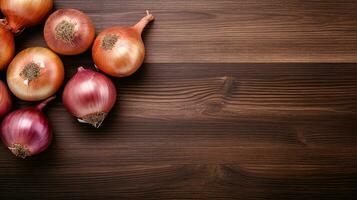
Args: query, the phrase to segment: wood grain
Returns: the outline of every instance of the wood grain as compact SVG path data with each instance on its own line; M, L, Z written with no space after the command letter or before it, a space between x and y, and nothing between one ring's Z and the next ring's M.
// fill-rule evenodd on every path
M148 51L145 63L132 77L121 79L112 79L116 84L119 97L116 105L100 129L96 129L79 123L67 113L61 102L61 89L56 100L45 109L55 133L54 141L48 150L40 155L23 160L14 158L3 145L0 149L0 199L181 199L354 199L357 194L357 66L356 1L304 1L252 0L244 1L222 0L171 1L105 0L69 1L55 0L56 8L78 8L89 14L96 25L98 32L109 26L117 24L132 24L149 8L159 19L147 29L144 36ZM27 30L16 39L17 51L32 46L46 46L42 36L42 25ZM76 57L66 56L61 57L66 67L66 81L74 74L78 66L93 68L90 51ZM15 100L15 109L35 105L31 103ZM3 71L0 79L6 79Z
M337 1L333 0L315 1L288 0L284 1L278 0L197 0L193 1L187 0L176 1L152 0L143 1L139 0L122 1L114 0L101 0L99 4L97 0L76 0L72 1L56 0L56 8L78 8L87 13L93 20L96 25L98 32L110 26L121 24L128 25L136 23L138 19L145 14L145 10L149 9L158 18L147 30L145 34L146 45L150 47L148 51L147 62L152 63L220 63L257 62L357 62L357 18L356 14L357 6L357 1L351 0L345 0ZM38 40L33 40L25 43L29 46L38 45ZM38 35L37 39L42 37L41 31L37 31Z
M238 197L245 199L298 199L303 198L336 199L353 197L356 191L357 139L355 132L357 128L357 89L357 69L354 64L150 64L146 64L133 77L115 81L120 95L117 105L100 129L94 129L88 126L79 124L65 111L59 99L48 108L47 113L56 133L54 142L46 153L26 160L20 160L13 157L5 148L1 148L0 193L1 199L10 198L20 199L25 195L34 199L99 199L117 198L162 199L234 199ZM70 68L67 72L68 77L75 72L75 68ZM29 103L19 102L18 107L25 107ZM16 193L20 187L23 193ZM44 188L46 192L40 192Z

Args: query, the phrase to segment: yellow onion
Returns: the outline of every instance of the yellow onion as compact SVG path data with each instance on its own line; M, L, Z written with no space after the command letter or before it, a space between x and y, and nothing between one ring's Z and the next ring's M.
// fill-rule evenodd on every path
M15 50L15 46L13 33L10 32L7 28L7 27L1 24L0 25L0 70L2 70L7 67L7 66L13 58Z
M81 11L74 9L60 9L50 15L46 22L44 29L44 34L45 40L47 44L51 49L57 53L64 55L76 55L82 53L88 49L91 45L94 39L95 35L95 29L93 24L89 17Z
M6 18L6 20L14 33L17 33L23 30L24 28L36 25L42 22L47 15L48 15L51 10L53 6L53 0L1 0L1 10Z
M125 77L130 75L134 73L142 64L144 59L145 53L145 48L142 39L141 35L143 30L147 25L150 21L154 20L154 16L147 11L147 15L140 20L137 24L131 27L127 27L117 26L106 29L99 34L95 40L93 45L92 52L93 59L97 68L108 74L112 76L119 77Z
M60 87L63 82L64 78L64 69L63 64L60 58L54 53L50 50L46 48L38 47L33 47L24 50L17 54L10 64L7 71L7 82L10 89L13 94L20 99L28 101L36 101L43 100L53 95Z

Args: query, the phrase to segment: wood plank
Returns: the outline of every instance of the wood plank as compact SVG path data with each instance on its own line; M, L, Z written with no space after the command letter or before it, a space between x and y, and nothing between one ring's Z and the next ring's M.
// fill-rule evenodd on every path
M58 99L46 111L55 131L55 139L49 150L38 156L23 160L16 159L4 148L0 148L0 167L0 198L22 199L23 194L32 199L106 199L110 198L141 199L288 199L312 198L325 199L347 199L353 197L357 188L355 182L357 175L357 138L355 133L357 116L357 83L356 79L357 69L354 64L146 64L133 77L115 80L120 95L116 106L100 130L79 124L67 113ZM70 62L74 65L81 63L87 65L92 61L80 59ZM67 69L67 77L74 73L74 67ZM18 102L15 107L23 107L31 104ZM40 192L43 188L47 192Z
M347 0L338 1L260 0L221 0L172 1L154 0L139 1L91 0L55 0L55 8L76 8L84 11L93 19L98 33L107 27L119 24L134 24L149 9L158 19L144 32L144 39L148 48L145 64L130 78L114 79L119 95L118 102L101 128L97 129L79 123L67 113L61 102L61 89L56 100L45 110L54 129L55 135L53 143L47 151L40 155L23 160L15 158L2 144L0 148L0 199L175 199L354 199L357 194L357 69L357 1ZM16 38L17 52L32 46L45 46L41 25L26 30ZM90 51L78 56L62 56L66 69L66 81L72 76L78 66L93 67ZM35 104L15 100L15 109ZM5 72L0 72L0 79L5 80Z
M100 130L109 135L120 136L116 132L130 132L132 138L131 142L144 137L152 143L159 141L182 145L213 144L228 146L239 144L251 145L256 142L266 144L288 144L299 145L303 142L312 145L343 145L354 146L357 142L354 131L357 127L355 123L357 116L357 69L354 64L203 64L146 64L134 76L126 79L113 79L117 86L119 97L118 101L108 120ZM67 133L86 131L95 133L96 131L86 126L79 126L75 120L68 115L60 103L56 103L49 112L50 117L58 127L58 131ZM197 140L200 136L213 137L208 142ZM76 69L72 68L66 72L68 78L74 73ZM163 133L170 133L170 136L180 138L174 140ZM62 128L62 124L69 125ZM233 135L238 138L232 139Z
M69 169L64 173L53 173L51 166L44 166L34 170L29 167L23 167L23 171L17 174L23 178L18 180L6 179L10 175L5 175L1 181L8 181L6 188L12 193L0 193L1 198L21 199L24 195L32 199L102 199L117 198L134 199L298 199L302 198L313 199L353 199L356 189L353 179L357 177L355 172L343 173L324 167L317 166L304 167L298 166L303 173L297 174L287 174L283 177L278 177L273 173L269 174L252 171L238 165L158 165L152 166L141 165L128 167L122 166L107 168L103 171L97 169L93 171L79 172L74 172ZM294 166L282 167L277 170L287 170L291 172Z
M162 1L158 0L151 0L141 1L137 0L123 1L103 0L99 2L94 0L88 0L84 3L80 0L69 1L63 0L56 0L56 8L77 8L86 12L93 20L99 32L105 28L115 25L129 25L134 23L144 14L145 9L149 9L157 16L157 21L151 25L145 33L144 38L148 49L146 62L153 63L217 63L260 62L357 62L357 16L355 12L357 8L357 2L348 0L338 1L331 0L319 1L308 1L292 0L288 1L274 0L247 0L243 1L231 0ZM37 41L42 40L42 31L40 27L33 32L25 32L26 46L46 45Z

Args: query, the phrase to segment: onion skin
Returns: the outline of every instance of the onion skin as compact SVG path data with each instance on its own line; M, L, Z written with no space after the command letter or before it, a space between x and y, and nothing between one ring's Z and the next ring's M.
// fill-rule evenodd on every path
M2 70L6 68L11 61L14 55L15 49L14 37L12 33L4 26L0 24L0 70Z
M50 50L46 48L38 47L33 47L24 50L19 53L13 60L10 64L7 71L7 81L9 88L13 94L17 97L22 100L29 101L36 101L43 100L55 94L62 84L64 79L64 69L63 64L60 58L54 53ZM24 77L24 72L30 64L35 64L39 70L37 74L38 76L32 80L29 80L29 78Z
M150 21L154 20L154 16L148 13L147 11L147 15L140 20L137 24L131 27L125 27L117 26L106 29L99 34L95 40L93 45L92 52L93 59L97 68L101 70L105 73L115 77L126 77L131 75L138 70L138 69L142 64L144 60L145 54L145 48L142 39L141 35L143 30ZM111 41L113 45L106 48L105 41L109 41L105 38L109 38L112 36L116 37Z
M47 44L51 49L57 53L64 55L77 55L84 52L90 47L93 42L95 35L95 29L93 24L89 17L81 11L73 9L60 9L50 15L46 22L44 29L44 37ZM62 22L66 22L73 25L73 34L71 34L70 41L63 40L57 35L56 27L61 27L60 24Z
M12 106L12 103L10 94L6 85L1 81L0 82L0 117L2 117L7 113L8 113Z
M62 100L64 105L67 109L73 116L77 117L80 122L92 124L96 128L100 127L105 118L115 104L117 95L115 86L109 78L102 74L89 69L84 69L83 67L79 67L76 74L70 79L64 89Z
M38 154L42 152L47 149L50 144L52 140L53 135L52 130L46 117L41 111L46 105L50 101L56 97L51 97L40 104L35 108L26 108L14 111L6 116L1 125L1 138L3 142L15 156L19 157L24 158Z
M9 25L14 33L17 33L23 30L24 28L36 25L42 22L52 9L53 5L53 0L1 0L1 9Z

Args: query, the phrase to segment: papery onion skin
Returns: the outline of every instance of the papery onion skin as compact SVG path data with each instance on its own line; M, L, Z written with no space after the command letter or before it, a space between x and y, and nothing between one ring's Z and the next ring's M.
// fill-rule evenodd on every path
M102 74L89 69L84 69L83 67L79 67L76 74L70 79L64 89L62 99L64 105L71 114L78 118L79 121L91 124L97 128L101 125L107 115L115 104L117 95L115 86L109 78Z
M22 100L29 101L36 101L43 100L55 94L62 84L64 79L64 67L62 62L60 58L54 53L50 50L46 48L38 47L33 47L24 50L17 54L10 64L7 71L7 81L9 88L13 94L17 97Z
M14 55L15 50L15 46L13 33L12 33L4 26L0 24L0 70L2 70L6 68L11 61Z
M64 55L76 55L84 52L90 47L93 42L95 35L95 29L93 24L89 17L81 11L74 9L60 9L50 15L46 22L44 30L44 34L45 40L47 44L51 49L57 53Z
M20 32L22 30L27 27L33 26L41 23L51 10L53 6L53 0L1 0L1 9L9 25L14 33Z
M26 108L14 111L7 115L4 119L1 125L1 138L3 142L15 156L19 157L24 158L38 154L46 150L52 141L53 133L52 129L45 115L41 111L46 105L50 101L55 97L51 97L40 104L34 108Z
M12 102L10 94L8 89L6 85L1 81L0 82L0 117L2 117L10 110L12 106Z
M124 77L129 76L138 70L138 69L142 64L144 60L145 54L145 49L144 44L142 40L141 33L148 23L154 20L154 16L147 12L147 15L140 20L137 24L131 27L125 27L117 26L106 29L99 34L95 40L93 45L92 52L93 59L97 68L101 70L105 73L117 77Z

